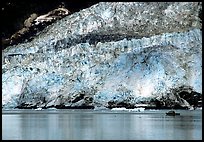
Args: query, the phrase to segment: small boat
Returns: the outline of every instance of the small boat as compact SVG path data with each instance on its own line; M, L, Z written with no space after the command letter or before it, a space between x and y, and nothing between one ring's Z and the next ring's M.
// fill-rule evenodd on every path
M172 110L172 111L167 112L166 115L172 116L179 115L180 115L180 113L176 113L176 112Z

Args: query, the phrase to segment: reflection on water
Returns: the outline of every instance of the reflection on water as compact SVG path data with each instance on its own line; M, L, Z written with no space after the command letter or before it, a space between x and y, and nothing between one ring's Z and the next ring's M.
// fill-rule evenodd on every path
M34 140L76 140L74 139L83 140L106 140L110 139L127 140L162 140L202 140L202 111L200 110L188 111L190 110L178 110L182 114L179 116L166 116L165 113L168 110L153 111L149 111L129 113L122 111L111 112L110 110L105 111L83 110L44 110L40 111L30 110L17 110L13 111L3 111L2 120L2 140L11 139Z

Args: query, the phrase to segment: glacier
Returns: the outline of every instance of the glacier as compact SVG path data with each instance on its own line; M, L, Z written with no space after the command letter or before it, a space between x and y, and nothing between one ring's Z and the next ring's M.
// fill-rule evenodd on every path
M199 17L200 3L194 2L184 2L154 3L133 2L127 3L117 2L111 3L105 2L101 2L88 8L67 16L49 26L38 35L31 41L26 43L10 46L2 51L2 108L57 108L95 108L99 107L112 108L118 107L133 108L144 106L148 108L168 107L191 108L192 104L184 96L193 94L202 97L202 34L201 25Z

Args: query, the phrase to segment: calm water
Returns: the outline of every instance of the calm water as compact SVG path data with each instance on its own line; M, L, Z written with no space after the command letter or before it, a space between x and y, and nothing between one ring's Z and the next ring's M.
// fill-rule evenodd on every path
M11 139L32 140L76 140L74 139L83 140L106 140L110 139L127 140L192 140L202 140L202 110L196 110L192 111L188 110L176 110L182 115L176 116L166 116L165 113L169 110L164 110L154 111L146 110L142 112L112 111L108 110L103 110L98 111L90 110L39 110L14 110L10 111L2 111L2 139L5 140Z

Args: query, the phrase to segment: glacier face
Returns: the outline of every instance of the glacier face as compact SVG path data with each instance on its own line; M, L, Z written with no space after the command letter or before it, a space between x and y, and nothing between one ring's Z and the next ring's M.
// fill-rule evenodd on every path
M189 103L177 94L172 93L172 89L185 86L191 90L202 94L202 31L200 30L199 19L196 20L198 3L167 3L163 4L157 3L101 3L66 17L50 26L42 33L31 42L9 47L2 52L2 108L32 108L41 107L46 108L50 107L65 108L73 107L89 108L101 106L106 107L136 107L141 104L155 104L154 100L159 100L163 99L166 105L170 101L169 107L176 105L186 107L190 107ZM187 18L181 19L178 24L177 18L182 15ZM157 21L160 26L154 26ZM152 7L148 12L148 7ZM137 13L133 13L137 10Z

